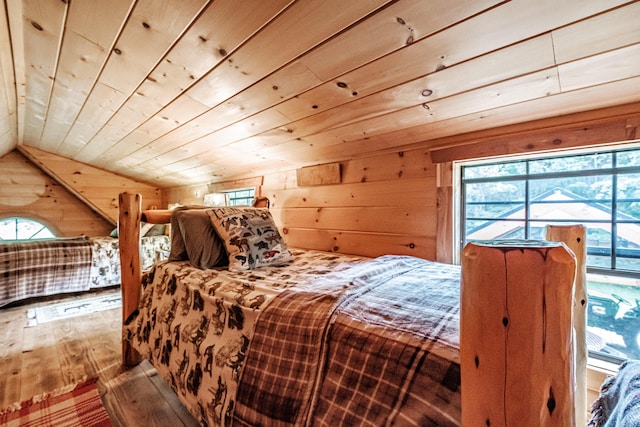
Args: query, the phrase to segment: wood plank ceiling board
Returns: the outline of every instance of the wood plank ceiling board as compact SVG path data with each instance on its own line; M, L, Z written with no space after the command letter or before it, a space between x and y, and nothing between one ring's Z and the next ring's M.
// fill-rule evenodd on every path
M239 93L231 100L218 105L188 125L197 127L194 132L173 134L174 137L181 139L193 147L189 151L181 150L177 153L168 152L166 157L174 159L181 154L192 152L198 153L208 151L213 142L221 141L226 144L248 136L244 129L250 129L256 134L267 129L259 123L266 123L272 127L278 123L287 123L287 117L281 116L278 121L274 121L275 112L266 112L262 109L275 105L285 97L298 98L300 92L309 89L322 81L312 77L322 66L330 63L335 75L367 62L371 56L381 57L408 44L408 37L421 38L423 34L430 34L441 29L441 22L460 21L477 12L495 5L496 1L475 2L473 7L460 10L453 8L446 2L439 2L427 8L420 2L413 0L405 0L382 10L371 17L362 24L349 29L319 46L299 59L275 72L268 78ZM374 46L364 41L370 39L373 32L378 32L379 36ZM412 17L410 25L397 15L401 12ZM216 122L219 130L204 134ZM309 116L313 110L310 103L305 110ZM343 48L347 40L351 45L350 49ZM443 20L434 21L433 15L439 16ZM363 57L363 51L370 55L366 58ZM264 120L260 120L265 114L269 116ZM161 145L172 146L159 141ZM322 74L328 73L325 68Z
M22 4L22 24L24 40L24 58L25 68L30 71L26 73L25 84L25 95L27 100L23 124L24 132L23 138L29 145L40 146L41 136L51 97L53 84L58 63L58 55L62 31L66 18L68 5L61 1L45 2L34 0L24 0Z
M112 2L27 0L6 2L0 21L0 97L15 97L0 105L0 153L17 142L163 187L216 182L385 153L396 149L446 147L453 135L638 101L640 30L637 24L640 1L526 0L435 0L426 5L420 0L313 1L153 0L116 0Z
M509 16L513 14L513 10L506 10L497 8L487 13L486 23L482 23L478 24L479 17L474 20L469 22L474 24L470 27L464 23L456 27L457 31L445 31L435 35L435 41L432 42L434 51L440 51L443 45L448 46L458 45L450 40L468 39L470 34L476 34L477 32L478 37L473 37L474 43L460 43L461 49L452 49L459 55L464 55L465 51L467 56L461 56L460 62L482 52L482 46L487 46L496 38L492 31L487 33L481 31L482 28L487 26L492 22L504 20ZM503 42L505 45L514 40L518 40L517 36L524 37L528 36L531 32L548 30L548 27L537 28L536 26L533 31L530 27L520 25L520 21L529 19L533 16L535 18L535 13L540 13L539 20L533 19L534 22L544 22L543 17L548 9L540 9L530 6L530 9L519 10L521 19L514 22L517 26L512 29L514 31L504 31L500 32L501 38L505 38L504 34L511 35ZM382 67L377 70L368 70L362 73L361 81L366 82L376 81L368 77L372 75L379 76L405 76L406 70L412 68L406 66L409 61L417 62L413 58L423 58L423 55L415 55L407 56L407 61L395 61L394 64L401 64L405 66L401 67L397 66L386 73L381 73L381 70L390 68L388 67ZM203 147L199 150L204 153L208 150L211 145L211 141L204 138L195 143L199 144ZM295 138L301 137L301 135L295 135L294 132L288 132L292 145L298 146L299 144ZM439 60L443 57L450 57L454 55L435 55L433 51L431 55ZM281 122L277 124L284 125L284 129L296 129L290 123L289 126ZM569 8L564 10L570 15L574 16L573 10ZM261 134L259 140L264 141L265 134ZM279 129L274 129L273 132L283 134ZM437 69L441 65L433 64L433 69ZM414 49L413 45L403 51L408 52L410 49ZM527 31L523 36L517 31ZM424 59L418 65L424 67ZM326 98L333 99L338 98L330 95ZM286 153L290 153L290 150L283 148ZM183 150L180 154L185 154L189 152ZM335 88L336 86L333 82L330 87ZM336 113L336 117L343 117ZM449 36L449 40L444 35ZM455 35L450 36L451 32ZM419 42L414 44L418 46ZM461 50L463 54L458 53Z
M556 29L552 33L557 63L561 64L590 56L594 54L626 46L640 41L640 25L638 25L638 17L640 17L640 2L634 2L579 22Z
M18 140L17 127L17 106L14 70L12 66L13 59L9 29L9 25L6 8L0 9L0 157L12 151L17 145Z
M110 51L121 29L121 25L112 25L113 22L124 23L132 5L131 0L117 0L119 1L100 2L79 1L68 3L69 9L63 36L59 61L55 79L51 102L45 122L44 129L39 146L43 149L52 152L58 152L72 126L104 67Z
M326 2L297 2L274 19L271 25L265 27L244 44L242 48L229 54L222 65L215 68L187 90L186 95L208 106L213 107L229 98L237 91L242 90L294 58L298 52L307 50L339 31L344 27L353 23L382 5L389 0L370 0L357 3L357 7L341 8L338 0ZM207 128L211 126L208 121L198 125ZM304 31L312 25L314 31ZM265 49L265 46L275 46L275 49ZM298 36L292 37L293 32L299 32Z
M132 97L145 95L137 89L162 59L200 12L209 2L209 0L166 0L160 1L144 0L137 3L124 27L100 77L100 82L127 95L123 102ZM88 162L95 158L95 150L101 152L104 145L113 143L126 134L128 117L117 117L114 123L107 121L99 132L74 156L76 160Z
M289 4L290 0L271 1L258 8L256 2L238 2L231 0L213 2L169 52L164 60L158 65L138 90L146 96L137 99L153 99L161 108L140 109L136 103L128 102L127 107L133 111L139 110L146 113L147 118L158 115L170 121L177 120L172 114L171 103L179 96L214 68L222 63L227 55L233 52ZM146 129L152 129L155 122L150 123L141 118L136 129L124 129L132 132L140 128L143 133L134 135L131 139L131 133L100 155L101 159L126 156L134 152L129 143L134 138L139 146L146 139L141 139ZM188 102L202 107L195 110L189 118L197 117L208 108L188 95L183 96ZM162 107L169 103L168 109ZM187 120L178 120L180 124Z
M243 90L259 79L267 75L293 59L298 52L308 50L374 10L385 2L358 2L358 7L336 15L333 11L344 9L333 2L316 3L310 2L298 2L285 11L243 46L243 49L229 55L225 65L215 69L187 91L186 95L212 108L223 102L227 96L231 97L234 90ZM159 144L166 147L173 147L166 140L180 141L181 145L211 132L219 127L226 126L224 122L218 125L220 119L224 119L224 114L211 113L203 115L164 138ZM293 37L296 42L291 41L294 32L302 33L305 37ZM289 31L283 34L278 30L282 25ZM310 25L318 30L313 32L305 31ZM267 90L257 94L273 92L273 85ZM277 46L275 52L271 49L265 49L265 46ZM243 114L248 114L241 105L239 109ZM266 57L264 52L270 52Z
M21 144L23 141L25 113L26 107L25 82L26 76L24 48L23 20L22 11L22 2L7 2L5 6L10 33L11 49L10 55L13 60L14 77L15 85L16 118L17 144ZM5 58L9 56L9 52L3 52Z

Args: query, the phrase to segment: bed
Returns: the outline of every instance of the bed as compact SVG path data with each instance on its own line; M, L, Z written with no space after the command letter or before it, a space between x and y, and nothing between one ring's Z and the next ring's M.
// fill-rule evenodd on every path
M0 243L0 307L29 298L75 292L81 292L93 289L120 285L121 279L118 239L110 236L89 238L83 237L47 239L4 242ZM144 269L149 269L161 253L168 253L170 246L169 235L155 234L141 238L141 247L142 265Z
M150 220L140 209L140 195L120 194L120 219L123 307L123 363L136 364L142 357L149 360L201 425L385 425L460 425L460 368L458 359L459 269L455 266L430 262L407 256L386 256L374 259L324 252L287 248L266 209L211 208L205 211L219 238L223 241L227 256L222 265L203 269L193 265L191 259L174 260L174 223L172 218L172 247L169 261L159 262L143 276L137 263L139 220Z

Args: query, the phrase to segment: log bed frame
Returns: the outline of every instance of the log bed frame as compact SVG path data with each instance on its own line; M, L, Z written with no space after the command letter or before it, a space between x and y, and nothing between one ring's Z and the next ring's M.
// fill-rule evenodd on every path
M121 268L122 316L123 324L137 309L141 293L141 281L142 275L140 255L140 222L143 221L154 224L170 224L171 210L142 210L142 198L140 194L124 193L119 194L119 220L118 225ZM587 358L586 335L586 257L586 228L581 225L568 225L564 226L548 226L546 239L564 243L576 256L577 269L573 295L573 315L575 358L575 417L576 425L585 425L587 412L586 391L586 366ZM122 345L122 361L124 366L134 366L140 363L142 358L129 342L123 338ZM463 394L461 404L465 408L465 395ZM516 401L522 400L515 396Z

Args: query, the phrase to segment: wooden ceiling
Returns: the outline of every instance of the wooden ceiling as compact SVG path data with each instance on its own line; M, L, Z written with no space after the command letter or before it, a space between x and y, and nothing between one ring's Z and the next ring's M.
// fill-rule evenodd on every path
M411 144L439 147L441 138L466 132L632 102L640 101L640 2L609 0L352 0L6 0L0 16L0 156L19 146L33 147L163 187L212 182L352 158Z

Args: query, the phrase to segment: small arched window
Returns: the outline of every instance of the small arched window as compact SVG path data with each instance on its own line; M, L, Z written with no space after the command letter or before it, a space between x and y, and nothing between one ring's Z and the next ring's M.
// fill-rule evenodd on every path
M52 238L56 237L50 229L40 222L31 219L16 217L12 217L8 218L0 219L0 240L4 241L19 240L28 240L33 239Z

